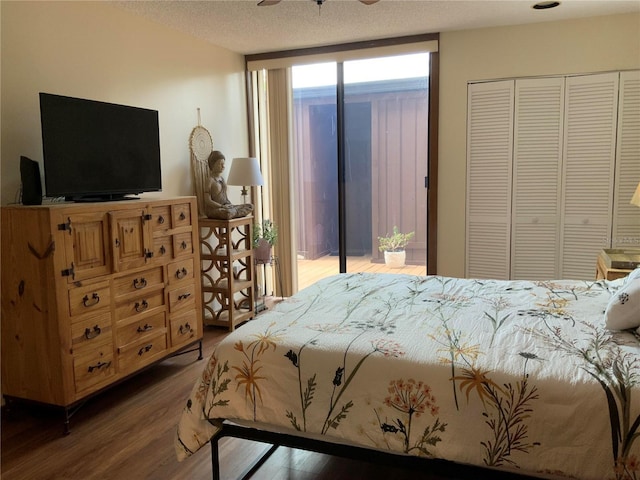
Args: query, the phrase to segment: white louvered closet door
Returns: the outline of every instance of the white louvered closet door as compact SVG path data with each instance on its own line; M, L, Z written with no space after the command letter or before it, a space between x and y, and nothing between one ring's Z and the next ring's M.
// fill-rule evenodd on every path
M511 279L522 279L539 280L559 278L559 238L562 154L563 142L564 78L516 79L515 90L514 143L513 164L513 195L511 253Z
M630 72L621 72L620 77L618 124L617 144L614 198L612 242L612 248L640 248L640 208L629 203L640 181L640 71L632 71Z
M510 270L510 231L513 128L514 81L510 80L468 85L467 157L466 254L466 276L472 278L485 278L508 279Z
M595 261L600 250L609 246L611 233L613 204L612 197L614 174L617 120L618 72L593 75L570 77L566 78L565 105L565 131L563 160L562 213L560 235L560 277L568 279L594 279Z

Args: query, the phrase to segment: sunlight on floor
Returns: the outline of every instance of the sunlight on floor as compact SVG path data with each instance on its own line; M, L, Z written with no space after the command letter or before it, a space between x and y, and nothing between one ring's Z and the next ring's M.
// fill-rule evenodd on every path
M300 290L310 285L321 278L339 273L339 261L337 256L326 256L313 260L298 259L298 286ZM407 265L401 268L389 268L383 263L372 263L370 257L361 256L363 257L347 257L347 271L352 272L387 273L403 274L422 275L426 275L426 265Z

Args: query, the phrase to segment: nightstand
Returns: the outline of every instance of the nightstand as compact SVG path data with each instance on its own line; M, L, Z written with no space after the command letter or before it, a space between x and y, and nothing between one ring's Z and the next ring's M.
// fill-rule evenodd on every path
M598 256L597 260L596 269L596 280L604 279L609 280L613 280L627 276L632 270L632 269L608 267L606 259L608 255L606 250L603 250Z

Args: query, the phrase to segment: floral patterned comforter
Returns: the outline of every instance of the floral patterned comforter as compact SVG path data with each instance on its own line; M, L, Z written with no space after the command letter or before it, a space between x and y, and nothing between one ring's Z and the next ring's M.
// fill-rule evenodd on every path
M603 314L610 296L621 286L620 281L548 281L542 282L479 280L387 274L341 274L320 281L233 332L217 346L185 406L176 434L176 451L180 461L203 446L218 432L221 419L244 419L311 434L385 450L521 472L542 477L562 477L599 480L640 478L640 387L640 345L635 332L612 332L605 329Z

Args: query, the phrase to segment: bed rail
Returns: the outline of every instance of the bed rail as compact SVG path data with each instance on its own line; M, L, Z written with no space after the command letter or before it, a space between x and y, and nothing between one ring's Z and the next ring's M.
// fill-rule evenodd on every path
M284 433L268 431L246 426L224 422L221 431L211 441L212 479L221 480L218 442L225 437L237 438L271 444L251 465L249 465L238 479L248 479L259 469L278 448L282 446L372 463L386 466L395 465L402 468L424 472L427 471L435 477L476 480L539 480L534 477L486 468L459 464L449 461L438 459L432 459L381 451L359 446L336 443Z

